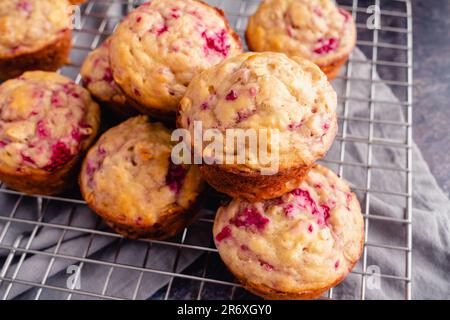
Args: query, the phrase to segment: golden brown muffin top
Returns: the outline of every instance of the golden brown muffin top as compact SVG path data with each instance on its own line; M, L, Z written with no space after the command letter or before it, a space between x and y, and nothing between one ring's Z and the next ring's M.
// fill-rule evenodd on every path
M114 78L127 95L143 105L174 112L189 83L194 75L221 61L242 51L239 38L229 27L226 19L220 11L201 2L192 0L154 0L141 6L129 14L119 26L112 37L110 56Z
M349 54L355 45L356 37L356 30L353 18L350 13L337 7L333 0L265 0L259 7L254 15L250 17L247 30L247 39L252 50L257 51L274 51L286 53L290 56L299 56L311 60L320 65L339 59Z
M287 168L299 166L310 165L327 151L335 137L337 124L336 118L337 96L324 74L315 64L297 57L289 58L285 54L265 52L266 53L245 53L233 58L228 59L196 76L189 86L185 96L180 103L178 123L181 127L189 130L191 137L194 137L195 122L201 122L203 132L215 128L225 141L225 147L220 155L234 157L235 151L234 144L226 144L226 137L230 129L254 129L258 135L267 129L267 137L271 137L278 133L278 139L267 139L267 144L276 156L278 154L280 168ZM239 168L259 171L264 167L259 152L261 148L251 149L250 142L245 145L247 152L246 161ZM203 144L203 158L218 158L207 150L207 144Z
M52 171L70 161L79 151L84 142L99 130L99 106L92 100L88 91L75 83L70 79L53 72L32 71L24 73L21 77L4 82L0 87L0 164L13 170L24 170L31 168Z
M157 223L160 218L180 208L187 209L194 201L200 191L202 182L197 168L193 166L176 166L171 161L171 152L173 144L170 139L171 132L160 123L150 123L146 116L138 116L130 119L104 133L89 152L83 164L80 179L84 196L90 204L93 204L98 211L123 224L147 226Z
M0 58L7 58L39 50L57 40L62 33L71 27L71 8L68 0L5 0L0 2Z

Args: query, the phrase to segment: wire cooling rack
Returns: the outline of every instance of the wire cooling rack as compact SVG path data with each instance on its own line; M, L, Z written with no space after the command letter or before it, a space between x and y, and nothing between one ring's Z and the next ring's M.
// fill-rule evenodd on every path
M241 288L221 262L212 240L211 231L215 210L220 202L220 196L212 191L208 196L206 209L201 219L171 241L127 240L112 232L91 212L77 193L54 197L27 196L1 185L0 192L0 299L20 298L25 299L221 299L256 298ZM337 3L352 13L358 28L358 47L368 59L361 59L352 55L345 69L337 79L341 89L338 93L340 126L338 136L333 146L335 157L327 157L324 163L345 178L347 170L359 171L364 178L363 186L349 180L360 199L365 220L366 235L363 257L343 284L327 292L326 298L369 299L375 282L380 287L396 287L400 293L387 297L397 299L411 299L412 201L412 164L411 154L412 134L412 25L411 4L409 0L346 0ZM81 7L80 28L74 32L74 45L71 55L71 62L60 71L80 82L79 69L88 52L100 45L125 15L142 1L124 0L91 0ZM234 28L243 37L248 15L253 14L259 0L207 1L223 9ZM398 176L402 186L401 190L374 190L372 183L378 174ZM371 201L380 194L386 203L396 202L400 215L371 214ZM380 149L401 154L405 162L400 165L380 164L373 161ZM393 271L376 260L377 252L395 254L402 265ZM397 107L403 112L400 120L384 119L378 105ZM378 85L388 85L399 101L384 101L375 94ZM373 238L371 231L372 225L392 230L386 239ZM354 145L362 146L366 154L358 160L347 160ZM383 128L395 128L396 136L379 138L378 129ZM351 123L364 123L368 130L357 134L350 131ZM352 114L352 103L366 104L367 113ZM354 75L352 71L361 65L369 69L368 76ZM355 84L368 90L369 96L359 97ZM378 22L378 28L370 27Z

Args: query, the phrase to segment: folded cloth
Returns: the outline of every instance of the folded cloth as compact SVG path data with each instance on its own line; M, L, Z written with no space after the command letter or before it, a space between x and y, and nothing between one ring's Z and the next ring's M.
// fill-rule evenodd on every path
M414 141L411 150L413 162L412 172L413 176L412 187L413 192L412 215L412 297L417 299L450 298L450 284L447 272L450 261L450 201L437 184ZM407 106L401 104L388 86L375 82L380 79L377 74L372 89L369 81L347 81L348 89L344 80L336 80L333 85L340 96L346 96L349 91L352 98L371 99L371 90L373 101L382 101L386 103L374 103L372 112L374 123L370 129L370 124L359 121L346 120L347 136L368 138L372 136L372 141L398 140L401 144L407 141L406 127L402 125L386 125L387 121L405 123ZM383 216L404 219L407 198L402 194L408 191L406 173L398 170L384 170L371 168L369 180L365 166L361 171L356 167L344 165L342 177L348 180L356 190L367 188L378 192L369 192L368 196L363 192L358 192L363 212L369 215ZM345 162L357 162L370 166L407 168L407 148L372 143L371 153L366 143L346 142ZM367 266L373 266L375 271L385 275L391 275L399 277L406 277L406 254L399 250L366 246L367 254ZM408 247L407 240L406 225L396 222L368 219L368 242L372 244L381 244L404 247ZM402 299L405 295L405 281L381 277L378 286L375 275L366 284L366 298L379 299ZM360 291L355 294L355 290L360 288L361 276L350 275L345 282L336 288L334 297L349 298L360 297ZM347 118L370 118L370 104L353 99L347 102ZM371 64L358 62L352 64L351 77L361 79L371 79ZM336 142L333 149L328 155L327 159L340 160L340 143ZM356 61L368 61L360 50L355 50L352 57ZM383 191L400 194L396 196L382 193ZM355 270L360 270L361 262ZM343 117L344 108L340 108ZM377 123L377 119L385 123Z
M93 228L98 224L98 219L83 205L69 206L59 201L50 201L46 206L42 222L54 224L69 224L75 228L66 232L62 238L62 230L44 224L39 230L32 224L17 221L10 224L4 219L0 221L0 246L13 246L21 234L20 248L25 248L32 238L29 249L46 252L50 255L28 255L21 261L21 251L16 252L13 260L4 269L6 278L16 277L21 280L40 283L46 274L47 285L65 288L78 283L81 290L114 297L146 299L152 297L163 297L172 278L168 272L184 272L188 267L195 269L192 273L202 276L203 263L195 263L203 251L185 248L180 251L174 246L136 241L125 241L100 233L94 237L76 227ZM364 214L403 220L408 203L405 196L408 186L407 176L404 170L407 166L407 148L401 147L408 137L405 127L394 123L405 123L405 106L400 103L389 87L375 81L372 87L369 81L346 81L337 78L333 84L339 96L348 96L352 98L339 106L340 116L348 120L341 120L341 131L345 127L346 143L338 138L327 156L326 165L348 180L358 195ZM413 170L413 191L412 286L413 298L450 298L450 287L447 272L450 261L450 201L438 186L416 145L412 142ZM376 276L367 277L365 284L365 297L371 299L401 299L405 297L406 251L379 246L407 247L407 223L378 219L368 219L368 245L366 249L366 272L381 273L381 277ZM8 216L13 212L15 218L36 220L39 205L34 198L0 193L0 216ZM32 298L65 299L69 293L46 289L41 291L28 285L12 284L4 280L0 285L0 298ZM361 298L362 275L363 265L361 261L344 282L334 289L333 297L345 299ZM209 247L211 243L211 224L198 223L189 228L184 238L185 243ZM353 62L351 73L352 78L368 79L372 77L370 63ZM195 296L184 293L190 287L198 289L199 281L192 281L185 287L172 288L171 297L190 298ZM159 273L141 273L141 269L111 268L111 261L123 265L138 266L159 270ZM85 263L72 259L56 258L50 268L51 254L56 251L61 255L86 257ZM222 295L220 290L207 290L202 298L228 298L228 291ZM366 61L365 55L356 49L352 56L355 61ZM71 269L81 267L80 282L73 282L74 276ZM10 250L0 249L1 262L5 263ZM365 100L372 98L386 103L375 102L372 110ZM374 142L370 148L366 142L369 137ZM91 260L102 260L103 264L93 264ZM363 120L372 117L373 124ZM400 147L395 145L391 140L398 140ZM338 166L342 159L346 164ZM388 170L394 166L400 170ZM80 298L75 294L70 298ZM367 195L365 189L371 190Z

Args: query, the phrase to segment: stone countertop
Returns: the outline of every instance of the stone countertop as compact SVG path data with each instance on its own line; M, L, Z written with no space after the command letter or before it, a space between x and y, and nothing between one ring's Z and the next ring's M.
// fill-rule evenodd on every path
M450 0L436 0L432 1L420 0L413 0L414 69L413 136L438 183L443 188L447 195L450 195L450 84Z

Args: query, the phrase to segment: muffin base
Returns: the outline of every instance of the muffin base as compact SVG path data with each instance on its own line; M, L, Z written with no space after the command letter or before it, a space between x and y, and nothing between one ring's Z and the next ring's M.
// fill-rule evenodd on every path
M47 45L43 48L37 51L8 58L0 58L0 81L2 81L20 76L23 73L27 71L37 70L50 71L55 71L67 62L72 42L72 30L67 28L56 41Z
M322 71L326 74L329 81L331 81L338 75L341 68L347 61L350 55L346 55L340 59L328 64L320 65L321 64L318 65Z
M253 202L276 198L287 192L291 191L298 182L302 180L309 170L310 166L304 166L281 170L276 175L262 175L258 172L245 172L232 168L227 168L217 165L203 165L199 165L200 172L205 180L216 190L235 198L242 198L248 201Z
M312 300L320 298L326 291L336 286L343 281L354 267L359 259L351 265L347 272L331 284L325 287L320 288L313 290L294 292L289 292L279 291L269 287L263 284L257 284L242 278L238 276L230 270L238 279L246 290L247 290L254 294L267 300ZM363 244L362 243L360 248L363 248ZM362 249L361 249L360 256L362 253Z
M166 215L157 222L149 226L140 226L136 224L133 225L117 222L110 213L102 210L97 206L91 197L87 196L80 177L79 181L81 192L89 207L101 217L107 225L120 235L130 239L145 239L164 240L172 237L179 233L187 226L194 222L199 214L202 203L202 191L193 203L187 210L180 207L175 207Z
M195 221L200 211L200 206L197 201L194 205L187 210L183 211L182 209L176 210L159 222L153 225L148 227L130 226L118 223L104 218L106 224L119 234L130 239L147 239L164 240L172 237L181 232L186 227Z
M62 167L53 172L48 172L38 169L28 169L24 172L17 172L13 173L0 169L0 180L11 188L28 194L51 195L57 194L70 189L76 186L76 175L85 152L81 152L70 161Z

